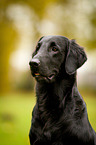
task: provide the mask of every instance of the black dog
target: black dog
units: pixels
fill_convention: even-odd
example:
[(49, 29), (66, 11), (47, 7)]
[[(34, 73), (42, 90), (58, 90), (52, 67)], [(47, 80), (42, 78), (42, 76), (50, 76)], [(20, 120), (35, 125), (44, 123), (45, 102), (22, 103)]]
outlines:
[(33, 54), (32, 59), (29, 64), (30, 64), (31, 71), (32, 75), (36, 78), (37, 82), (36, 89), (37, 101), (33, 111), (32, 118), (32, 123), (29, 135), (31, 145), (87, 145), (96, 145), (96, 136), (95, 132), (92, 128), (88, 120), (86, 105), (78, 91), (76, 81), (76, 70), (83, 65), (87, 58), (83, 48), (76, 44), (74, 40), (69, 40), (68, 38), (61, 36), (47, 36), (41, 38), (38, 43), (35, 51)]

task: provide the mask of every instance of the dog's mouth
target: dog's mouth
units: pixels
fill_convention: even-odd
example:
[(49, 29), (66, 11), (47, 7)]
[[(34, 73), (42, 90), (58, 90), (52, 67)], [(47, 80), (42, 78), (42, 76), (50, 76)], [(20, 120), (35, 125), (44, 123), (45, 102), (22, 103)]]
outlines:
[(44, 80), (48, 82), (49, 82), (55, 78), (55, 74), (53, 74), (46, 76), (42, 75), (39, 73), (35, 73), (31, 75), (33, 75), (33, 77), (35, 77), (37, 81), (41, 81)]

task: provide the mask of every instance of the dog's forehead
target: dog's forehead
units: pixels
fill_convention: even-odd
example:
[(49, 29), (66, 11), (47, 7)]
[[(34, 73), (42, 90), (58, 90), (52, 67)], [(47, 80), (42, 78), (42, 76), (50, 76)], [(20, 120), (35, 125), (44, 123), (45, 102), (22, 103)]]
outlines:
[(44, 41), (44, 43), (48, 43), (55, 42), (57, 44), (63, 44), (64, 46), (64, 42), (65, 44), (68, 40), (69, 39), (63, 36), (55, 35), (57, 36), (45, 36), (39, 41), (43, 43)]

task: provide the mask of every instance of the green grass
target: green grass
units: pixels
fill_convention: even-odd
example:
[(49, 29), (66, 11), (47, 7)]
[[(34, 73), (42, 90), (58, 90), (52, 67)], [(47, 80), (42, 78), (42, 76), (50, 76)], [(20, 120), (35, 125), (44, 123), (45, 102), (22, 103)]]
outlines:
[[(17, 95), (16, 94), (12, 95), (7, 95), (3, 97), (0, 97), (0, 145), (29, 145), (29, 138), (28, 136), (31, 123), (31, 114), (33, 107), (35, 103), (35, 99), (34, 94), (21, 94)], [(87, 105), (88, 114), (90, 122), (91, 122), (92, 126), (95, 130), (96, 132), (96, 97), (95, 97), (89, 96), (91, 97), (84, 98), (85, 101)]]
[(84, 99), (86, 103), (88, 115), (89, 120), (91, 124), (95, 131), (96, 131), (96, 95), (95, 97), (89, 96), (91, 97), (85, 98)]
[(20, 95), (12, 95), (0, 98), (0, 145), (29, 145), (29, 138), (28, 136), (31, 123), (31, 114), (33, 107), (35, 103), (34, 94), (33, 96), (29, 94), (22, 94), (24, 95), (18, 94)]

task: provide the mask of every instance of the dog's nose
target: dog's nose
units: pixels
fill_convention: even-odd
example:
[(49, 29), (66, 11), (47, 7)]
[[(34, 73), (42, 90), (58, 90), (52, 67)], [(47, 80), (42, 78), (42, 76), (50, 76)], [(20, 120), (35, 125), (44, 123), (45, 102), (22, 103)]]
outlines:
[(32, 59), (29, 63), (30, 66), (36, 68), (40, 65), (40, 61), (37, 59)]

